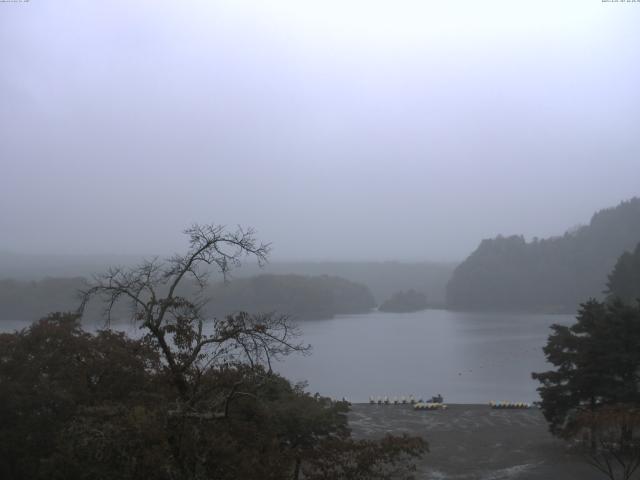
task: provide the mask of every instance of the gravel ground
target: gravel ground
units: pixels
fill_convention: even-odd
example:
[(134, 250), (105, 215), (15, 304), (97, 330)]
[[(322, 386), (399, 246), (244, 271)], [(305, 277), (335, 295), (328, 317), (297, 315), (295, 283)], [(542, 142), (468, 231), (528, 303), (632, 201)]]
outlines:
[(409, 405), (386, 405), (354, 404), (349, 415), (350, 423), (354, 436), (361, 438), (377, 438), (387, 433), (420, 435), (429, 442), (430, 452), (425, 455), (418, 465), (417, 479), (460, 480), (500, 480), (504, 479), (533, 480), (552, 480), (557, 479), (596, 480), (605, 478), (580, 457), (567, 452), (564, 443), (553, 438), (548, 432), (546, 423), (539, 409), (515, 410), (490, 409), (488, 405), (449, 405), (447, 410), (427, 411), (416, 411)]

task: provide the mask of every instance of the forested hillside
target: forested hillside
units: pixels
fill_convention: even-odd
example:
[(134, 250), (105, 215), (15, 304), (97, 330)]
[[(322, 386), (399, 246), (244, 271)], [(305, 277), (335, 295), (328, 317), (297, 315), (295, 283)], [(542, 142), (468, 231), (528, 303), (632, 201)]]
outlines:
[(277, 312), (289, 314), (300, 319), (315, 319), (330, 318), (337, 314), (362, 313), (370, 311), (375, 305), (374, 297), (366, 286), (337, 277), (325, 276), (277, 275), (266, 274), (248, 278), (238, 278), (228, 284), (220, 283), (214, 286), (209, 307), (212, 313), (220, 315), (238, 311), (257, 312)]
[[(233, 272), (233, 278), (245, 278), (257, 276), (261, 274), (317, 276), (324, 275), (335, 276), (366, 285), (371, 291), (377, 304), (381, 303), (400, 290), (413, 289), (427, 293), (431, 304), (436, 305), (444, 305), (446, 298), (445, 289), (456, 264), (451, 262), (428, 262), (362, 261), (358, 262), (340, 261), (271, 261), (262, 268), (252, 264), (244, 264)], [(0, 279), (13, 279), (21, 281), (41, 280), (50, 277), (56, 278), (83, 277), (89, 278), (94, 274), (114, 265), (126, 267), (135, 265), (143, 259), (144, 255), (31, 255), (0, 252)], [(213, 270), (211, 281), (221, 280), (220, 275)], [(170, 255), (158, 255), (162, 258)]]
[(608, 279), (606, 292), (610, 301), (617, 299), (629, 304), (634, 304), (640, 300), (640, 241), (633, 252), (625, 252), (618, 260)]
[(411, 289), (410, 290), (397, 292), (392, 297), (388, 299), (379, 306), (378, 310), (384, 312), (401, 313), (414, 312), (426, 309), (428, 306), (427, 297), (424, 293)]
[(579, 303), (590, 297), (602, 298), (606, 287), (607, 276), (622, 253), (633, 249), (640, 240), (640, 198), (634, 198), (613, 208), (604, 209), (594, 214), (589, 224), (567, 232), (562, 236), (528, 242), (521, 236), (499, 237), (482, 241), (477, 249), (462, 263), (456, 268), (447, 286), (447, 302), (450, 307), (464, 309), (526, 310), (535, 311), (574, 311)]
[[(369, 311), (375, 306), (374, 298), (366, 286), (337, 277), (288, 275), (261, 275), (248, 278), (236, 278), (227, 283), (220, 282), (211, 286), (205, 293), (210, 300), (205, 308), (208, 314), (222, 316), (242, 310), (252, 313), (265, 312), (275, 312), (291, 315), (298, 319), (311, 319), (330, 318), (337, 314), (362, 313)], [(35, 320), (53, 311), (74, 311), (79, 304), (78, 290), (86, 288), (87, 283), (83, 277), (70, 278), (46, 278), (40, 281), (0, 280), (0, 320)], [(114, 320), (125, 319), (130, 317), (128, 305), (122, 302), (113, 311)], [(100, 321), (102, 312), (98, 306), (93, 306), (84, 314), (87, 321)], [(193, 293), (186, 287), (179, 294), (187, 296)]]
[[(34, 321), (44, 317), (51, 312), (76, 310), (80, 302), (78, 291), (87, 287), (87, 281), (81, 277), (71, 278), (46, 278), (36, 281), (23, 281), (11, 279), (0, 280), (0, 320), (21, 320)], [(99, 317), (99, 312), (92, 311), (91, 316)]]
[[(446, 301), (446, 286), (457, 263), (449, 262), (398, 262), (394, 261), (374, 262), (281, 262), (274, 261), (266, 265), (264, 269), (265, 273), (282, 274), (313, 275), (322, 275), (337, 276), (358, 283), (366, 285), (371, 291), (377, 304), (381, 304), (399, 290), (407, 290), (412, 289), (427, 293), (430, 305), (444, 305)], [(251, 266), (239, 269), (235, 274), (239, 277), (251, 273)], [(259, 273), (254, 271), (253, 275)]]

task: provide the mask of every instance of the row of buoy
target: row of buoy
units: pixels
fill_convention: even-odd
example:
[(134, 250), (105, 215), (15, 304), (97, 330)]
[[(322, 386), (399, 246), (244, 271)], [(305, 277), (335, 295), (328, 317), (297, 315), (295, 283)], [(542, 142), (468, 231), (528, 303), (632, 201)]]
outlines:
[[(390, 405), (409, 404), (414, 406), (417, 409), (430, 409), (447, 408), (441, 401), (441, 397), (438, 398), (434, 397), (435, 401), (431, 400), (426, 402), (421, 398), (417, 399), (413, 395), (397, 397), (391, 398), (387, 396), (369, 397), (369, 404)], [(524, 402), (490, 401), (489, 406), (493, 409), (529, 409), (532, 405), (528, 403)], [(346, 401), (343, 397), (343, 401)]]
[(447, 409), (447, 405), (442, 403), (431, 403), (419, 402), (414, 404), (414, 409), (419, 410), (436, 410), (440, 409), (444, 410)]
[(502, 401), (498, 402), (492, 401), (488, 405), (493, 409), (527, 409), (531, 408), (531, 404), (524, 402), (508, 402)]
[(424, 401), (421, 399), (417, 399), (412, 395), (406, 397), (403, 396), (399, 397), (394, 397), (391, 399), (387, 396), (382, 397), (380, 396), (376, 397), (370, 396), (369, 399), (369, 403), (372, 404), (414, 404), (419, 403)]

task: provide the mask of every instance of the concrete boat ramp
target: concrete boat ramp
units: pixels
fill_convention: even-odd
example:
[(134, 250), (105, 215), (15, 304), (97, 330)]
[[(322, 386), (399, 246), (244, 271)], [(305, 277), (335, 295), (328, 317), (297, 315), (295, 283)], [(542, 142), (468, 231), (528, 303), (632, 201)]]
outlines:
[(548, 431), (546, 422), (539, 409), (493, 409), (486, 405), (448, 405), (448, 409), (428, 410), (417, 410), (407, 404), (390, 405), (370, 404), (354, 404), (349, 415), (350, 425), (355, 438), (376, 438), (389, 433), (419, 435), (429, 442), (430, 452), (425, 455), (418, 465), (417, 479), (452, 480), (505, 480), (509, 479), (528, 480), (603, 480), (603, 475), (590, 466), (579, 456), (568, 452), (564, 443), (552, 437)]

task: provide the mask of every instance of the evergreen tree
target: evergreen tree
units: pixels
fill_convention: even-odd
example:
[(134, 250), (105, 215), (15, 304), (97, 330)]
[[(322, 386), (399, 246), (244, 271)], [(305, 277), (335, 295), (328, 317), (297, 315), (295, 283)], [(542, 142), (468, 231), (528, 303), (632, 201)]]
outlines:
[(572, 436), (575, 432), (574, 418), (582, 411), (594, 411), (603, 406), (625, 404), (640, 405), (640, 393), (638, 387), (640, 377), (640, 305), (627, 305), (618, 300), (608, 303), (591, 300), (580, 306), (576, 324), (569, 326), (553, 325), (551, 334), (544, 349), (548, 362), (555, 366), (555, 370), (532, 374), (533, 378), (542, 383), (538, 390), (542, 399), (541, 407), (553, 433), (559, 436)]
[(633, 303), (640, 298), (640, 242), (633, 252), (625, 252), (618, 260), (611, 274), (609, 275), (607, 285), (607, 293), (610, 300), (617, 298), (626, 303)]

